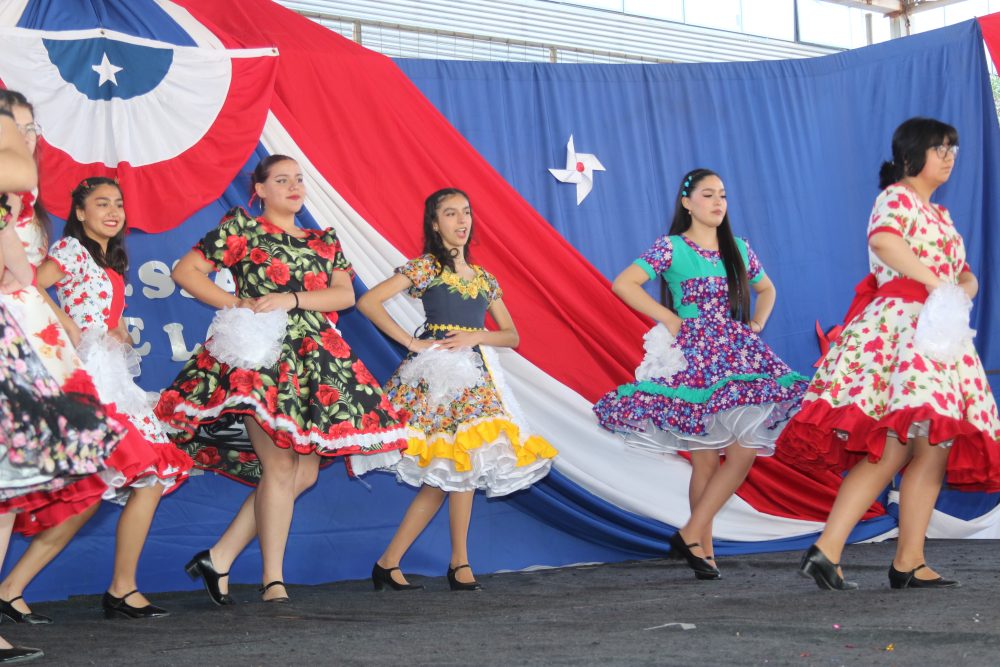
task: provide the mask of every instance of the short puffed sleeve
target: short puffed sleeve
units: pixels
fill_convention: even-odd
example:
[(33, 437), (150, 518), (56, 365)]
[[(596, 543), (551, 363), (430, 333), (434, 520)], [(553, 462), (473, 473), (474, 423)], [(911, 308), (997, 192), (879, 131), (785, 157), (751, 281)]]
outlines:
[(219, 225), (212, 229), (194, 246), (194, 250), (200, 252), (206, 260), (213, 264), (216, 269), (227, 268), (236, 264), (247, 256), (248, 248), (248, 232), (252, 225), (257, 225), (254, 220), (242, 207), (234, 207), (224, 216)]
[(408, 261), (403, 265), (395, 269), (395, 273), (405, 276), (411, 283), (408, 293), (411, 297), (420, 298), (440, 271), (439, 265), (431, 255), (425, 254)]
[(671, 264), (673, 248), (669, 236), (664, 235), (660, 237), (654, 242), (653, 246), (648, 249), (638, 258), (633, 263), (643, 269), (650, 279), (654, 279), (660, 274), (668, 270)]

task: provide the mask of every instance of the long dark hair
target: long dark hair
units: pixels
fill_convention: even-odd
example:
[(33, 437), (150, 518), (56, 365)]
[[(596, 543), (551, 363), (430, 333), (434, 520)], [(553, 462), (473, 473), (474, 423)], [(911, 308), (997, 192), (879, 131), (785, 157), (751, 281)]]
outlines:
[(926, 162), (926, 153), (929, 148), (944, 144), (958, 146), (959, 140), (956, 128), (935, 118), (915, 117), (905, 121), (896, 128), (892, 140), (892, 160), (882, 163), (879, 174), (879, 189), (882, 190), (905, 177), (917, 176), (923, 169)]
[[(425, 200), (423, 225), (424, 241), (423, 253), (432, 255), (442, 268), (446, 267), (455, 272), (454, 257), (452, 251), (446, 248), (440, 235), (432, 226), (437, 219), (438, 209), (443, 200), (452, 196), (459, 195), (469, 201), (468, 195), (462, 190), (455, 188), (444, 188), (433, 193)], [(471, 264), (470, 252), (475, 226), (474, 221), (470, 228), (464, 251), (464, 259)], [(471, 201), (469, 205), (471, 210)]]
[(82, 181), (73, 190), (70, 212), (67, 218), (62, 237), (72, 237), (77, 239), (92, 256), (97, 264), (103, 268), (109, 268), (124, 276), (128, 268), (128, 258), (124, 240), (127, 229), (127, 221), (116, 235), (108, 240), (106, 252), (98, 242), (88, 237), (77, 212), (85, 210), (85, 202), (95, 189), (102, 185), (110, 185), (121, 191), (117, 182), (111, 178), (103, 177), (92, 177)]
[(251, 205), (255, 199), (261, 202), (260, 206), (263, 209), (265, 205), (262, 199), (257, 196), (255, 188), (256, 184), (265, 182), (269, 178), (271, 170), (275, 164), (285, 161), (297, 162), (294, 158), (281, 154), (273, 154), (265, 157), (258, 163), (251, 174), (250, 181), (250, 199)]
[[(31, 113), (33, 118), (35, 114), (33, 106), (22, 93), (16, 91), (4, 89), (0, 89), (0, 108), (4, 108), (13, 111), (13, 107), (22, 107), (27, 109)], [(34, 216), (44, 233), (46, 246), (51, 236), (51, 219), (41, 201), (40, 191), (34, 203)], [(40, 166), (37, 150), (37, 142), (36, 145), (36, 150), (33, 157), (39, 170)]]
[[(750, 301), (747, 269), (733, 235), (727, 209), (721, 225), (716, 229), (720, 255), (726, 271), (728, 288), (728, 297), (731, 318), (749, 324), (750, 316)], [(682, 198), (691, 197), (699, 182), (710, 176), (719, 176), (709, 169), (697, 168), (686, 174), (678, 189), (673, 217), (669, 231), (669, 235), (680, 235), (689, 229), (692, 223), (690, 212), (682, 205)], [(666, 289), (666, 282), (661, 283), (661, 301), (670, 307), (669, 293)]]

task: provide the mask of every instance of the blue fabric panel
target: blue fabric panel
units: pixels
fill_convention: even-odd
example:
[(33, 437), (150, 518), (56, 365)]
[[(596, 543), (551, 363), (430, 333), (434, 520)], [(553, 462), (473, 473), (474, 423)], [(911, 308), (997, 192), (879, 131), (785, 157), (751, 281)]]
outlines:
[(54, 31), (85, 30), (99, 27), (131, 35), (184, 46), (196, 46), (194, 40), (153, 0), (30, 0), (17, 23), (18, 27)]
[[(975, 313), (977, 343), (987, 368), (1000, 369), (1000, 341), (996, 335), (1000, 310), (1000, 245), (996, 238), (1000, 215), (995, 193), (1000, 191), (1000, 139), (978, 23), (972, 22), (845, 53), (809, 60), (689, 65), (584, 65), (397, 60), (397, 64), (467, 139), (572, 244), (611, 280), (668, 228), (679, 181), (688, 170), (701, 165), (719, 171), (727, 187), (730, 217), (736, 234), (748, 238), (778, 290), (778, 302), (764, 337), (792, 367), (808, 376), (819, 354), (814, 321), (826, 328), (839, 323), (853, 295), (853, 286), (867, 273), (866, 224), (876, 195), (879, 165), (890, 156), (892, 132), (900, 122), (915, 115), (935, 116), (958, 127), (962, 151), (950, 181), (935, 196), (950, 209), (969, 249), (969, 260), (982, 285)], [(607, 170), (595, 172), (592, 193), (577, 207), (575, 186), (558, 182), (546, 169), (564, 167), (570, 134), (579, 153), (594, 153)]]

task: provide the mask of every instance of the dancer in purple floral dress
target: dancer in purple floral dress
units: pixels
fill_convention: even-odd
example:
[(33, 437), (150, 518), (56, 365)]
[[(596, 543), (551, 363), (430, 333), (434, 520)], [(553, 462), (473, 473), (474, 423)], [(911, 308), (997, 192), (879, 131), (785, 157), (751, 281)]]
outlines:
[[(724, 186), (718, 174), (698, 168), (685, 176), (679, 189), (671, 230), (617, 277), (612, 288), (627, 305), (659, 322), (646, 337), (646, 357), (636, 372), (636, 380), (604, 395), (593, 408), (602, 427), (622, 434), (628, 444), (656, 452), (690, 451), (693, 470), (689, 490), (692, 518), (669, 540), (674, 551), (685, 558), (699, 579), (717, 579), (721, 576), (712, 554), (712, 524), (716, 514), (744, 480), (756, 456), (773, 454), (775, 440), (805, 391), (807, 379), (787, 367), (758, 336), (775, 302), (775, 289), (746, 241), (733, 237), (728, 217)], [(669, 305), (661, 305), (646, 293), (642, 284), (662, 276), (670, 295)], [(749, 289), (757, 293), (756, 305), (751, 317)], [(719, 452), (725, 451), (726, 463), (720, 466)]]

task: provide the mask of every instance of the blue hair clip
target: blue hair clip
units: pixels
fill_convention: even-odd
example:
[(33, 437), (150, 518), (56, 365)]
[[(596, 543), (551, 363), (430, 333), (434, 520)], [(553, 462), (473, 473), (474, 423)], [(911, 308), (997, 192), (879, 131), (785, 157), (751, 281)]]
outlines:
[(685, 197), (689, 196), (688, 189), (691, 185), (691, 176), (687, 176), (683, 183), (683, 188), (681, 192), (681, 196)]

